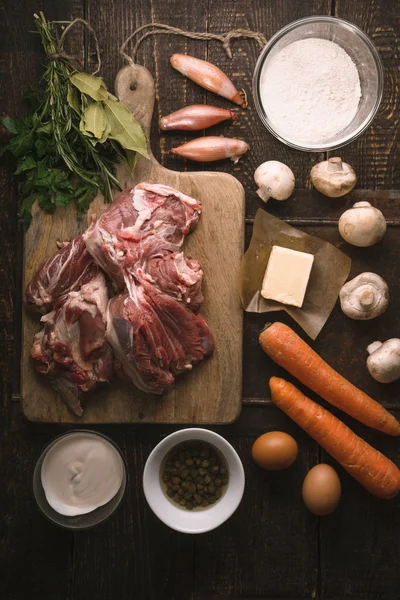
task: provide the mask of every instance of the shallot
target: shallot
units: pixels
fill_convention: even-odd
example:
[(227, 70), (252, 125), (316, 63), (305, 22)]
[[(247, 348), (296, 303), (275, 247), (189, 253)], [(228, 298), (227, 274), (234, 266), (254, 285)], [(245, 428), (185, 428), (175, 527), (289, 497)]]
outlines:
[(241, 140), (233, 138), (225, 138), (221, 136), (204, 136), (190, 141), (176, 148), (171, 149), (169, 152), (170, 153), (199, 162), (210, 162), (220, 160), (226, 158), (230, 158), (236, 163), (242, 155), (246, 153), (248, 149), (248, 144)]
[(189, 55), (179, 54), (173, 54), (170, 59), (171, 66), (182, 74), (207, 90), (217, 94), (245, 108), (248, 104), (242, 97), (230, 79), (217, 67), (208, 62)]
[(160, 129), (165, 131), (170, 130), (193, 130), (193, 131), (205, 129), (217, 124), (225, 120), (232, 119), (234, 122), (237, 118), (236, 113), (231, 110), (221, 108), (202, 104), (187, 106), (160, 119), (159, 125)]

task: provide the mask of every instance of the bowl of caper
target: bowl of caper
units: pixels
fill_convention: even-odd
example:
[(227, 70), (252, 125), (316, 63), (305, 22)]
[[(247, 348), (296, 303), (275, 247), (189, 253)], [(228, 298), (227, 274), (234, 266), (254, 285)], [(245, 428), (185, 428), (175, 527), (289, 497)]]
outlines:
[(234, 448), (227, 440), (215, 432), (200, 428), (190, 428), (175, 432), (166, 437), (153, 449), (146, 462), (143, 477), (143, 486), (146, 499), (150, 507), (159, 519), (171, 528), (184, 533), (203, 533), (214, 529), (223, 523), (235, 512), (243, 496), (245, 477), (242, 463)]

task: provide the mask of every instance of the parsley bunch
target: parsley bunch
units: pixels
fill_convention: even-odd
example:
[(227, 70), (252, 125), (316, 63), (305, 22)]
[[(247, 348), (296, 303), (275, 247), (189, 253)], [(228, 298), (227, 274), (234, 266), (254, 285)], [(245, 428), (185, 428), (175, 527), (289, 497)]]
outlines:
[[(57, 206), (66, 206), (73, 199), (76, 204), (78, 216), (86, 212), (91, 202), (100, 189), (107, 201), (111, 201), (113, 189), (121, 189), (114, 173), (114, 162), (123, 157), (133, 169), (136, 151), (147, 157), (145, 134), (128, 110), (111, 95), (101, 79), (85, 73), (78, 73), (68, 61), (57, 53), (57, 32), (55, 23), (46, 21), (44, 14), (35, 15), (35, 22), (48, 61), (43, 75), (44, 91), (37, 93), (30, 91), (27, 97), (31, 104), (32, 114), (25, 118), (1, 119), (1, 123), (10, 135), (10, 139), (0, 145), (0, 156), (16, 168), (14, 173), (21, 178), (21, 199), (20, 212), (27, 228), (31, 220), (32, 206), (37, 198), (40, 209), (52, 213)], [(110, 116), (110, 123), (106, 120), (106, 110)], [(91, 90), (96, 89), (96, 102)], [(87, 86), (82, 89), (82, 78)]]

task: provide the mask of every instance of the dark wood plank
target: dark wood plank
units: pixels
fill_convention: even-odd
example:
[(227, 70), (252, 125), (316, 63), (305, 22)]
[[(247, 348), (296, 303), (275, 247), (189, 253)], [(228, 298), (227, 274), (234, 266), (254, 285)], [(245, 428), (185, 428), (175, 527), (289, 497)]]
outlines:
[[(397, 600), (399, 596), (400, 582), (400, 575), (398, 567), (400, 552), (400, 542), (398, 533), (400, 526), (400, 496), (390, 501), (378, 499), (370, 495), (328, 456), (323, 451), (321, 461), (330, 464), (338, 471), (342, 484), (342, 501), (334, 514), (320, 520), (321, 598), (345, 597), (360, 600)], [(400, 441), (374, 431), (343, 418), (355, 432), (399, 465), (400, 457)], [(396, 410), (394, 414), (400, 419), (400, 411)]]
[[(214, 597), (270, 598), (275, 596), (284, 598), (303, 597), (314, 597), (317, 587), (318, 543), (318, 519), (306, 511), (301, 498), (301, 485), (307, 471), (318, 462), (317, 444), (279, 410), (272, 408), (245, 408), (236, 424), (220, 430), (221, 434), (228, 437), (242, 459), (246, 475), (246, 487), (243, 500), (236, 513), (221, 528), (196, 538), (195, 589), (195, 598)], [(297, 462), (289, 469), (279, 472), (265, 472), (258, 468), (251, 459), (251, 446), (258, 435), (271, 430), (286, 431), (295, 437), (301, 450)]]
[[(258, 44), (253, 40), (240, 39), (232, 42), (233, 58), (229, 59), (219, 42), (209, 42), (208, 60), (218, 65), (232, 79), (239, 89), (243, 87), (248, 94), (249, 106), (247, 110), (239, 110), (239, 118), (233, 127), (223, 125), (219, 126), (219, 134), (223, 133), (229, 137), (239, 137), (248, 142), (250, 147), (249, 153), (234, 166), (225, 161), (211, 167), (233, 173), (242, 183), (246, 190), (248, 211), (253, 211), (255, 206), (264, 205), (257, 195), (253, 177), (255, 169), (263, 162), (269, 160), (279, 160), (290, 166), (296, 176), (296, 186), (300, 189), (307, 187), (311, 166), (323, 158), (322, 154), (301, 152), (287, 147), (272, 136), (263, 126), (257, 114), (252, 93), (252, 78), (255, 65), (260, 52)], [(226, 2), (222, 0), (210, 0), (209, 11), (209, 30), (215, 33), (224, 32), (234, 29), (242, 28), (262, 32), (267, 40), (280, 29), (294, 20), (314, 14), (330, 14), (331, 4), (329, 0), (310, 0), (306, 2), (276, 2), (272, 0), (264, 2), (254, 0), (246, 2)], [(212, 94), (208, 94), (207, 103), (227, 107), (227, 101), (219, 98)]]
[[(351, 598), (396, 599), (400, 588), (398, 566), (400, 551), (397, 532), (399, 528), (399, 500), (380, 501), (367, 494), (339, 470), (343, 483), (343, 500), (339, 510), (331, 517), (321, 520), (321, 597), (326, 598), (345, 596)], [(400, 185), (400, 161), (398, 151), (400, 109), (399, 102), (400, 76), (397, 53), (400, 37), (400, 20), (399, 3), (395, 0), (374, 2), (335, 0), (335, 15), (355, 23), (370, 35), (380, 54), (385, 70), (384, 93), (380, 109), (371, 127), (355, 142), (339, 151), (340, 155), (353, 166), (358, 176), (358, 187), (399, 189)], [(372, 338), (384, 339), (398, 335), (397, 299), (398, 295), (397, 252), (392, 252), (399, 239), (398, 228), (390, 228), (382, 246), (363, 252), (360, 248), (353, 251), (353, 275), (365, 270), (376, 271), (389, 281), (392, 301), (386, 314), (369, 324), (348, 323), (341, 347), (336, 347), (337, 364), (341, 371), (377, 399), (399, 407), (399, 382), (384, 387), (369, 378), (364, 366), (365, 356), (364, 349)], [(399, 464), (399, 441), (365, 429), (351, 421), (350, 426)], [(331, 348), (336, 346), (337, 330), (345, 326), (336, 310), (323, 333), (323, 349), (333, 359)], [(371, 201), (385, 212), (389, 210), (381, 196)], [(399, 217), (398, 203), (394, 201), (391, 216)]]
[(356, 141), (340, 151), (340, 155), (353, 166), (357, 174), (359, 187), (384, 188), (398, 189), (400, 185), (400, 176), (398, 148), (400, 131), (400, 105), (399, 101), (400, 87), (400, 81), (398, 51), (400, 40), (400, 17), (399, 4), (397, 0), (382, 0), (378, 2), (371, 2), (367, 0), (361, 0), (357, 2), (349, 2), (345, 0), (335, 0), (335, 15), (356, 24), (370, 36), (376, 47), (382, 60), (384, 68), (384, 92), (381, 105), (371, 127)]
[[(299, 332), (325, 360), (344, 376), (373, 397), (387, 406), (400, 407), (400, 380), (388, 385), (380, 384), (371, 378), (366, 368), (367, 346), (375, 340), (384, 340), (397, 335), (396, 328), (398, 317), (397, 299), (400, 294), (400, 288), (397, 270), (397, 258), (400, 251), (399, 220), (399, 210), (395, 200), (382, 190), (379, 195), (380, 206), (390, 224), (382, 242), (370, 248), (358, 248), (343, 242), (338, 231), (337, 220), (342, 212), (366, 195), (355, 191), (349, 197), (334, 203), (313, 193), (299, 192), (299, 229), (339, 246), (352, 260), (351, 278), (364, 271), (368, 270), (380, 274), (388, 283), (391, 299), (387, 311), (380, 317), (371, 321), (358, 321), (350, 319), (343, 314), (338, 301), (328, 321), (316, 341), (312, 342), (297, 328)], [(244, 360), (244, 373), (243, 396), (251, 398), (269, 398), (268, 380), (273, 374), (283, 373), (261, 350), (258, 345), (258, 334), (266, 322), (279, 319), (296, 328), (294, 322), (283, 312), (275, 314), (266, 313), (259, 315), (246, 313), (245, 318), (244, 339), (245, 355), (251, 356), (251, 361)], [(289, 218), (292, 213), (286, 202), (274, 212), (285, 219)], [(246, 238), (248, 242), (251, 238), (252, 226), (251, 220), (246, 227)], [(307, 224), (307, 216), (312, 214), (314, 219), (312, 225)], [(338, 331), (342, 331), (344, 335), (338, 336)], [(330, 218), (324, 220), (324, 215)]]
[[(0, 409), (1, 444), (0, 461), (0, 504), (2, 517), (0, 521), (0, 563), (1, 597), (8, 600), (23, 600), (28, 597), (34, 600), (49, 600), (68, 597), (71, 571), (71, 552), (74, 535), (53, 526), (39, 513), (33, 497), (31, 480), (35, 463), (43, 446), (58, 432), (54, 429), (42, 431), (30, 427), (22, 418), (19, 404), (12, 401), (12, 387), (17, 358), (14, 353), (16, 341), (14, 334), (19, 303), (14, 301), (17, 285), (16, 258), (18, 229), (17, 224), (17, 192), (15, 183), (7, 170), (0, 169), (0, 236), (2, 243), (0, 257), (0, 328), (2, 333), (0, 351), (1, 394)], [(33, 13), (40, 7), (49, 19), (67, 19), (73, 16), (83, 16), (83, 3), (78, 0), (69, 0), (56, 5), (50, 0), (40, 4), (30, 0), (23, 4), (15, 2), (2, 3), (0, 10), (0, 79), (2, 83), (0, 94), (1, 110), (10, 116), (23, 115), (26, 109), (22, 102), (22, 96), (29, 85), (36, 86), (42, 72), (42, 55), (38, 38), (30, 33), (33, 29)], [(82, 48), (82, 33), (77, 33), (80, 40), (76, 48)]]

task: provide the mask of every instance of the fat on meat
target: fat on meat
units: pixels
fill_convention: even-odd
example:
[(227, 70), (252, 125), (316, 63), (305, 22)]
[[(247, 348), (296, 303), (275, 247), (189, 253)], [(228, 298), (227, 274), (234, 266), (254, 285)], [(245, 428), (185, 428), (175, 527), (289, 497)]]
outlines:
[(120, 193), (109, 208), (89, 228), (83, 235), (88, 250), (97, 264), (109, 275), (118, 290), (124, 290), (127, 272), (134, 276), (137, 269), (146, 271), (149, 260), (179, 251), (186, 235), (196, 227), (201, 210), (201, 204), (196, 200), (165, 185), (157, 184), (141, 183)]
[(26, 310), (46, 315), (57, 301), (65, 297), (69, 292), (79, 290), (81, 286), (89, 282), (98, 274), (99, 269), (88, 252), (82, 236), (80, 235), (67, 244), (63, 244), (56, 254), (43, 262), (26, 288), (23, 299)]
[(87, 392), (92, 392), (99, 383), (108, 382), (113, 372), (113, 357), (111, 348), (106, 339), (106, 315), (108, 300), (106, 283), (102, 273), (98, 272), (88, 283), (82, 285), (78, 291), (71, 291), (56, 303), (53, 310), (41, 318), (43, 329), (35, 335), (31, 353), (37, 371), (48, 376), (51, 384), (60, 394), (67, 405), (79, 416), (83, 413), (82, 402)]

